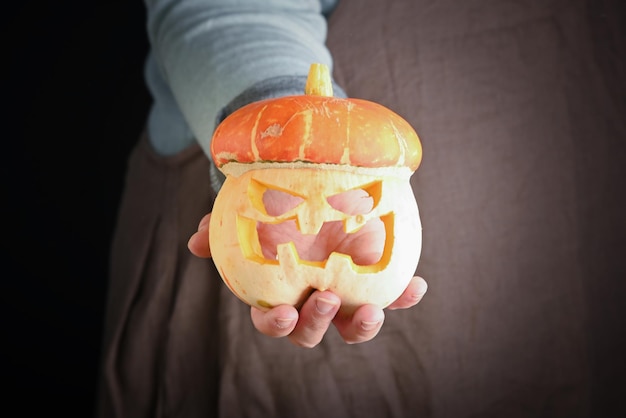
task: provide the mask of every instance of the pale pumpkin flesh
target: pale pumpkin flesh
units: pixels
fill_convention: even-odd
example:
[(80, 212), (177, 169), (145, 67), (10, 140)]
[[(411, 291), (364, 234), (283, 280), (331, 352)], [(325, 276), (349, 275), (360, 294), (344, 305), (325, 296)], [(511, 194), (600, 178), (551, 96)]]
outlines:
[(264, 309), (283, 304), (299, 307), (314, 289), (333, 291), (342, 299), (342, 312), (349, 312), (364, 304), (374, 304), (384, 308), (401, 295), (414, 274), (421, 252), (421, 222), (409, 179), (421, 162), (422, 152), (420, 140), (410, 124), (397, 114), (381, 105), (364, 100), (332, 98), (332, 85), (327, 67), (314, 64), (311, 68), (304, 95), (265, 100), (247, 105), (227, 117), (217, 128), (212, 139), (211, 152), (215, 164), (227, 177), (215, 201), (210, 224), (210, 244), (213, 260), (222, 278), (231, 291), (249, 305)]
[[(221, 192), (215, 202), (210, 227), (212, 256), (225, 282), (238, 297), (249, 304), (263, 309), (280, 304), (300, 305), (312, 289), (331, 290), (341, 297), (343, 310), (351, 310), (365, 303), (371, 303), (384, 307), (394, 301), (406, 287), (413, 274), (419, 260), (421, 245), (421, 227), (418, 210), (407, 177), (381, 176), (373, 174), (358, 174), (311, 168), (267, 168), (247, 171), (238, 177), (228, 176)], [(332, 197), (355, 190), (361, 191), (371, 197), (371, 209), (363, 213), (346, 213), (332, 206)], [(335, 251), (310, 258), (308, 245), (315, 247), (318, 233), (328, 227), (335, 228), (324, 239), (336, 239), (339, 244), (354, 235), (354, 242), (349, 253)], [(278, 215), (268, 213), (262, 197), (269, 190), (278, 190), (303, 199), (292, 208)], [(288, 240), (265, 250), (258, 233), (288, 222)], [(359, 244), (359, 234), (366, 228), (370, 228), (365, 246)], [(371, 259), (357, 259), (361, 252), (370, 253)], [(307, 179), (307, 187), (303, 189), (298, 179)]]

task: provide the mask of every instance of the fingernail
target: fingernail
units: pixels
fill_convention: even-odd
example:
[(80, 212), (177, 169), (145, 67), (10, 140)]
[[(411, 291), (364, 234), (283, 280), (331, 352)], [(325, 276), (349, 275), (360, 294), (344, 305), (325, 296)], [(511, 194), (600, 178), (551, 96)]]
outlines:
[(417, 294), (418, 296), (422, 296), (426, 293), (428, 289), (428, 285), (426, 281), (422, 279), (418, 281)]
[(277, 318), (275, 321), (277, 327), (281, 329), (285, 329), (290, 327), (291, 326), (292, 326), (295, 321), (295, 319), (291, 318)]
[(370, 331), (375, 329), (380, 325), (381, 321), (361, 321), (361, 326), (363, 330)]
[(316, 303), (316, 307), (318, 311), (322, 314), (327, 314), (337, 306), (337, 303), (334, 301), (320, 297), (320, 298), (317, 299)]

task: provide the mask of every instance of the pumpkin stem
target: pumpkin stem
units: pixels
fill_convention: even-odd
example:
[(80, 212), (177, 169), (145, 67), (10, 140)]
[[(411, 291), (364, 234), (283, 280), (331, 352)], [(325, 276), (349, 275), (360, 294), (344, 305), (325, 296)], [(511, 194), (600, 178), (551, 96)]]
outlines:
[(310, 67), (305, 87), (305, 95), (311, 95), (324, 96), (333, 97), (333, 89), (328, 66), (320, 63), (313, 63)]

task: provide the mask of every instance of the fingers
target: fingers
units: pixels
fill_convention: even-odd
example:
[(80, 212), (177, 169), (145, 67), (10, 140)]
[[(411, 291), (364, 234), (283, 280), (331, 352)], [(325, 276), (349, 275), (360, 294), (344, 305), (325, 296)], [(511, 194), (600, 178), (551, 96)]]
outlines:
[[(321, 292), (317, 291), (312, 294), (302, 307), (299, 313), (295, 308), (287, 305), (277, 307), (267, 312), (263, 312), (253, 307), (251, 312), (252, 320), (257, 330), (268, 336), (277, 337), (287, 336), (291, 342), (298, 346), (311, 348), (319, 345), (332, 322), (346, 343), (351, 344), (361, 343), (369, 341), (376, 337), (383, 325), (385, 317), (384, 310), (374, 305), (363, 305), (350, 314), (338, 313), (341, 302), (339, 297), (328, 291)], [(423, 278), (416, 276), (410, 282), (403, 294), (387, 308), (390, 309), (404, 309), (409, 308), (419, 303), (427, 291), (428, 285)]]
[(351, 344), (362, 343), (373, 339), (379, 332), (383, 324), (385, 317), (383, 310), (375, 305), (363, 305), (356, 310), (353, 314), (348, 316), (344, 315), (338, 315), (333, 322), (338, 331), (346, 343)]
[(293, 331), (289, 336), (289, 340), (294, 344), (301, 347), (312, 348), (320, 343), (338, 311), (341, 303), (340, 298), (331, 292), (325, 291), (316, 291), (309, 297), (300, 310), (300, 317)]
[(282, 337), (287, 336), (292, 343), (298, 346), (308, 348), (314, 347), (320, 343), (332, 322), (340, 306), (340, 298), (330, 292), (318, 292), (313, 293), (304, 304), (299, 312), (294, 307), (287, 305), (281, 305), (265, 312), (253, 307), (251, 309), (251, 318), (256, 330), (270, 337)]
[(191, 236), (189, 240), (187, 245), (189, 250), (195, 255), (199, 257), (205, 258), (209, 258), (211, 255), (209, 244), (209, 226), (210, 218), (211, 214), (209, 213), (202, 218), (200, 222), (198, 227), (198, 231)]
[(251, 306), (251, 319), (256, 329), (260, 332), (271, 337), (284, 337), (290, 334), (294, 329), (298, 320), (298, 312), (294, 307), (287, 305), (282, 305), (265, 312)]
[[(363, 305), (356, 310), (352, 316), (337, 316), (334, 321), (335, 326), (346, 343), (352, 344), (365, 342), (374, 338), (379, 332), (383, 324), (385, 316), (383, 310), (374, 305)], [(418, 304), (427, 291), (428, 286), (426, 282), (423, 278), (417, 276), (412, 278), (402, 295), (387, 308), (391, 310), (409, 308)]]
[(391, 310), (398, 309), (405, 309), (414, 306), (421, 301), (421, 300), (426, 293), (428, 288), (427, 282), (422, 278), (418, 276), (414, 276), (407, 287), (401, 296), (395, 301), (390, 305), (387, 308)]
[(313, 348), (321, 342), (330, 325), (334, 324), (346, 343), (353, 344), (369, 341), (377, 335), (384, 323), (384, 314), (383, 310), (373, 305), (365, 305), (360, 307), (351, 315), (338, 315), (340, 300), (334, 293), (327, 292), (315, 292), (305, 303), (299, 312), (292, 306), (282, 305), (265, 312), (252, 307), (251, 312), (252, 321), (256, 329), (267, 336), (276, 337), (288, 336), (289, 340), (295, 345), (306, 348)]
[[(363, 343), (372, 340), (379, 332), (383, 325), (385, 317), (384, 310), (374, 305), (363, 305), (350, 314), (339, 313), (341, 302), (339, 297), (328, 291), (316, 291), (308, 299), (299, 311), (288, 305), (282, 305), (265, 312), (251, 307), (251, 316), (253, 323), (257, 330), (266, 335), (273, 337), (283, 337), (287, 336), (292, 343), (300, 347), (313, 348), (321, 342), (330, 325), (334, 325), (345, 342), (349, 344)], [(409, 308), (419, 303), (427, 291), (428, 285), (423, 278), (417, 276), (412, 278), (404, 293), (395, 301), (387, 309), (404, 309)]]

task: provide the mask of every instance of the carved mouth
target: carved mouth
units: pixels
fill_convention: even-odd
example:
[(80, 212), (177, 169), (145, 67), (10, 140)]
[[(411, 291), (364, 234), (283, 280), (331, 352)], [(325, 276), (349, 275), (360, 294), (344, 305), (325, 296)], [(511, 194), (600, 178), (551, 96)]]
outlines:
[(279, 264), (282, 252), (280, 248), (284, 246), (290, 247), (289, 253), (298, 263), (324, 268), (329, 259), (338, 256), (349, 257), (357, 268), (366, 266), (368, 270), (377, 271), (384, 269), (389, 261), (391, 251), (393, 224), (393, 214), (389, 214), (379, 218), (372, 218), (356, 231), (351, 233), (345, 232), (344, 222), (340, 221), (327, 222), (323, 224), (318, 234), (314, 235), (301, 233), (297, 226), (296, 220), (292, 219), (278, 223), (264, 223), (238, 215), (237, 221), (240, 241), (242, 250), (247, 258), (263, 264)]
[(263, 256), (267, 259), (277, 259), (277, 245), (293, 242), (299, 258), (305, 261), (318, 262), (327, 260), (332, 253), (348, 254), (356, 265), (371, 265), (379, 261), (383, 252), (385, 240), (385, 232), (384, 225), (380, 219), (372, 219), (356, 232), (352, 233), (345, 233), (342, 221), (325, 222), (317, 235), (309, 235), (301, 234), (297, 227), (295, 220), (284, 222), (279, 224), (257, 223), (257, 231)]

